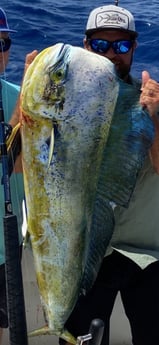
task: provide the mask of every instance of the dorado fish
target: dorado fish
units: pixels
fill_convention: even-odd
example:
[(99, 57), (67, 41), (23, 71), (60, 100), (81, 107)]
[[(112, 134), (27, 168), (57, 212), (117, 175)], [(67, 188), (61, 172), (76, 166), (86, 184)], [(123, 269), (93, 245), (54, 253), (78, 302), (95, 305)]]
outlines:
[[(35, 59), (27, 71), (23, 82), (21, 94), (22, 122), (22, 151), (25, 189), (27, 209), (28, 224), (35, 264), (38, 287), (48, 323), (48, 329), (42, 329), (39, 333), (53, 333), (69, 341), (73, 342), (63, 329), (64, 325), (74, 306), (79, 294), (80, 287), (85, 260), (94, 199), (103, 150), (109, 131), (118, 93), (119, 86), (117, 82), (113, 66), (111, 62), (100, 61), (100, 57), (83, 49), (61, 44), (58, 44), (41, 52)], [(108, 232), (107, 236), (109, 241), (110, 234)]]
[[(53, 334), (75, 344), (75, 339), (65, 330), (64, 326), (77, 300), (80, 293), (86, 293), (93, 284), (99, 269), (103, 256), (111, 238), (114, 226), (114, 219), (112, 202), (127, 206), (133, 190), (138, 172), (151, 144), (153, 136), (153, 128), (151, 120), (147, 114), (139, 109), (136, 117), (131, 115), (137, 111), (131, 106), (120, 115), (120, 92), (124, 93), (127, 88), (117, 77), (113, 65), (109, 60), (81, 48), (59, 43), (42, 51), (35, 59), (28, 69), (24, 78), (21, 93), (22, 127), (22, 148), (24, 179), (28, 221), (28, 227), (31, 238), (38, 287), (48, 326), (33, 334)], [(130, 102), (131, 88), (126, 97)], [(122, 159), (124, 151), (126, 158)]]

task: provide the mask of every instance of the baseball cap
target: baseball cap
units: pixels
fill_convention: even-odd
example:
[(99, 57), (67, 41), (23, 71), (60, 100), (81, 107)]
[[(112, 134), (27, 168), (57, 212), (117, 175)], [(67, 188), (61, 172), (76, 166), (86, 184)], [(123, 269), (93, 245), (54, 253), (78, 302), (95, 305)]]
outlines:
[(1, 7), (0, 9), (0, 32), (16, 32), (16, 30), (14, 30), (10, 29), (8, 24), (6, 15), (3, 9)]
[(138, 35), (135, 28), (135, 21), (133, 15), (127, 10), (118, 6), (114, 5), (105, 5), (107, 6), (102, 6), (94, 9), (90, 14), (87, 22), (85, 34), (88, 35), (100, 30), (113, 29), (119, 29), (119, 30), (128, 32), (133, 35), (131, 36), (137, 37)]

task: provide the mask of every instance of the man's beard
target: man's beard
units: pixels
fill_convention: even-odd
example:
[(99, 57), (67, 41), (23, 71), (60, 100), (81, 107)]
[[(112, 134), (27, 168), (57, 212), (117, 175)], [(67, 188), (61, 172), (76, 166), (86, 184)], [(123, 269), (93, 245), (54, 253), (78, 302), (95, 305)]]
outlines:
[(124, 66), (121, 67), (123, 68), (117, 69), (116, 70), (118, 77), (122, 79), (122, 80), (126, 80), (124, 79), (127, 78), (130, 72), (130, 66), (131, 68), (130, 64), (128, 67), (128, 65), (124, 65)]
[(130, 72), (133, 59), (133, 55), (132, 54), (130, 64), (124, 64), (117, 60), (115, 58), (114, 61), (112, 59), (113, 64), (114, 63), (118, 77), (121, 79), (126, 81), (127, 77), (128, 77)]

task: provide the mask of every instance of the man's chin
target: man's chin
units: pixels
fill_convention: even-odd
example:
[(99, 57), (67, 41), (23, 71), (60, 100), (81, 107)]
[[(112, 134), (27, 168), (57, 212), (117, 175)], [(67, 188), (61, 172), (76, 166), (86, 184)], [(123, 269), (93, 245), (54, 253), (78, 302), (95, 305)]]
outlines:
[(124, 71), (122, 69), (122, 71), (116, 68), (117, 75), (120, 79), (125, 80), (126, 80), (129, 74), (129, 71), (128, 70)]

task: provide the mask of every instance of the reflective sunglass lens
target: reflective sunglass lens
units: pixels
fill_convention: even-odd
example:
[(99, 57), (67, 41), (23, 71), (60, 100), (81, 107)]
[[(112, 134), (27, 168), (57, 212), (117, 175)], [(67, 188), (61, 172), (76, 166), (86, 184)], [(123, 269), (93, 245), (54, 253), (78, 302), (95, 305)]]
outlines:
[(132, 46), (132, 41), (117, 41), (119, 42), (114, 42), (114, 48), (115, 52), (120, 54), (124, 54), (128, 52)]
[(0, 38), (0, 52), (4, 52), (8, 51), (11, 45), (11, 39), (9, 38)]
[(131, 49), (133, 42), (133, 41), (128, 40), (124, 41), (122, 40), (110, 42), (111, 41), (96, 39), (90, 39), (89, 41), (91, 48), (94, 52), (102, 54), (107, 53), (111, 46), (114, 51), (115, 54), (125, 54)]
[(101, 40), (94, 39), (90, 40), (90, 43), (92, 50), (98, 53), (106, 53), (110, 45), (108, 41), (104, 40)]

